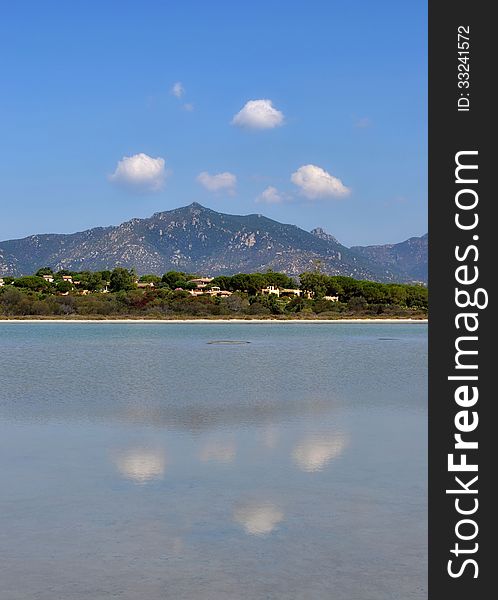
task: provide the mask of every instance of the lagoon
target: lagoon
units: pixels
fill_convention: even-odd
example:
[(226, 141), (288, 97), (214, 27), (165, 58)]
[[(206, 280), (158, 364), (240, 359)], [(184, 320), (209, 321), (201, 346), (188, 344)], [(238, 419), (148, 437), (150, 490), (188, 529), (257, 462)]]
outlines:
[(167, 326), (151, 323), (0, 323), (0, 580), (2, 600), (107, 599), (235, 600), (243, 599), (423, 600), (427, 594), (427, 325), (376, 323), (172, 323)]

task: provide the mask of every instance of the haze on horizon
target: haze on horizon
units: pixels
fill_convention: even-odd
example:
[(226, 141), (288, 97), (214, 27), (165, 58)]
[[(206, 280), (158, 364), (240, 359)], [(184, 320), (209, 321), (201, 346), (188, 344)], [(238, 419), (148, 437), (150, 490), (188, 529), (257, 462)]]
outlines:
[(138, 5), (130, 2), (99, 4), (95, 2), (63, 7), (59, 2), (28, 2), (6, 8), (0, 26), (0, 47), (6, 59), (0, 69), (4, 90), (1, 98), (0, 125), (3, 143), (0, 149), (0, 241), (40, 233), (68, 233), (144, 217), (197, 202), (219, 212), (241, 215), (255, 213), (308, 230), (321, 226), (348, 246), (397, 242), (427, 232), (427, 130), (426, 4), (355, 1), (346, 4), (322, 0), (306, 3), (253, 1), (250, 10), (222, 1), (205, 6), (191, 0), (173, 5), (147, 0)]

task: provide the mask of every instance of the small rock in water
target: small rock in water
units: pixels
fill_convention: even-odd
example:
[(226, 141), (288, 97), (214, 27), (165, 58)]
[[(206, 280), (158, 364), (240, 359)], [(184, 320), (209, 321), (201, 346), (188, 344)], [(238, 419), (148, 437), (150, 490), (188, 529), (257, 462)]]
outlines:
[(206, 342), (209, 344), (230, 345), (239, 344), (247, 344), (251, 343), (249, 341), (233, 340), (215, 340), (213, 341)]

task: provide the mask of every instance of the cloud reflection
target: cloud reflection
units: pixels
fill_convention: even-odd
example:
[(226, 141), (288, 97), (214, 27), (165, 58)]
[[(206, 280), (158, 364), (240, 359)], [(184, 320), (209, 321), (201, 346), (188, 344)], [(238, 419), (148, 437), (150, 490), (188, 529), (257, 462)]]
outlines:
[(164, 474), (166, 466), (166, 459), (163, 452), (158, 450), (139, 448), (135, 448), (117, 454), (114, 461), (121, 475), (139, 484), (144, 484), (148, 482), (162, 478)]
[(339, 457), (342, 453), (346, 445), (346, 436), (340, 432), (333, 435), (328, 435), (312, 436), (304, 439), (293, 450), (292, 457), (298, 468), (306, 472), (314, 472), (321, 471), (330, 461)]
[(247, 534), (259, 536), (266, 535), (272, 532), (283, 519), (284, 515), (282, 511), (275, 505), (266, 501), (265, 503), (249, 503), (236, 508), (233, 515), (234, 521), (242, 525)]

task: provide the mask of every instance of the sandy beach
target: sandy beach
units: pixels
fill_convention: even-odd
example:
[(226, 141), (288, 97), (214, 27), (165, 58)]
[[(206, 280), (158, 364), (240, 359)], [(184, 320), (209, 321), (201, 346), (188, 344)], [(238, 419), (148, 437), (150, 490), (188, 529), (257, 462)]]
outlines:
[(157, 324), (182, 324), (201, 323), (205, 324), (210, 323), (216, 324), (235, 323), (240, 323), (263, 324), (267, 323), (296, 324), (329, 324), (352, 323), (380, 323), (421, 324), (428, 324), (428, 319), (360, 319), (289, 319), (287, 320), (279, 319), (204, 319), (197, 319), (0, 319), (0, 323), (88, 323), (117, 324), (142, 324), (146, 323)]

